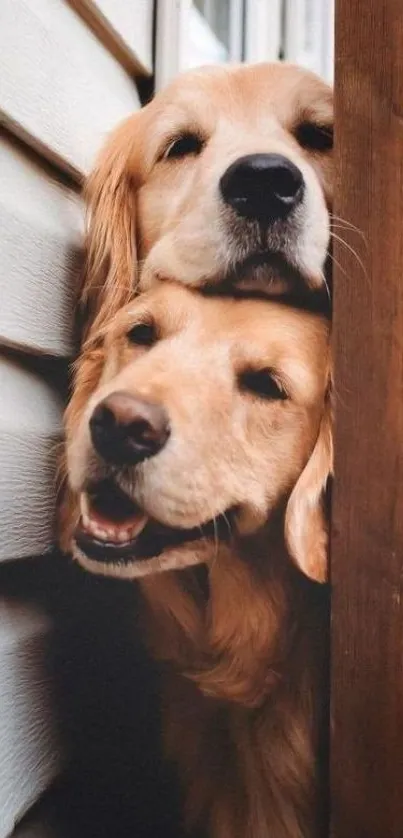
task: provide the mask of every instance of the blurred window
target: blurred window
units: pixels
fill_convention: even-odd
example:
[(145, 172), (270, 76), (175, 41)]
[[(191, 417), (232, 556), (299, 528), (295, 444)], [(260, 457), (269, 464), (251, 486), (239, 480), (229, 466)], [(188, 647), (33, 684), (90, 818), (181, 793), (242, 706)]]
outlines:
[(244, 49), (244, 0), (193, 0), (189, 8), (188, 25), (186, 29), (182, 50), (181, 68), (185, 69), (207, 63), (223, 63), (242, 60)]

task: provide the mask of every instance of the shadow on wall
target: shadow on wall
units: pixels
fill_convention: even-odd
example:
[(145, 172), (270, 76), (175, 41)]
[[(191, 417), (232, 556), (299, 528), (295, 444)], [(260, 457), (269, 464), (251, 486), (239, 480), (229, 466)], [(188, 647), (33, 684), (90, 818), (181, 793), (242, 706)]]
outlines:
[(2, 592), (12, 598), (41, 604), (54, 621), (55, 629), (50, 639), (47, 658), (50, 676), (54, 685), (54, 701), (62, 746), (67, 755), (67, 771), (57, 786), (38, 807), (29, 827), (21, 826), (16, 835), (45, 838), (156, 838), (181, 838), (178, 814), (178, 792), (173, 779), (161, 764), (159, 742), (158, 677), (141, 643), (139, 625), (139, 599), (136, 586), (88, 576), (64, 557), (54, 556), (0, 567), (0, 585)]

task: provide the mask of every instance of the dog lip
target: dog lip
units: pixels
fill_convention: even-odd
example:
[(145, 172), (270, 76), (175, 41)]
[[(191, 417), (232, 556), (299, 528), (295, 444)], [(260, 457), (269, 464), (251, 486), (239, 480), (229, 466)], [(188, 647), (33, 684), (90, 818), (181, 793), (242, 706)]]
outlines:
[(228, 524), (229, 511), (201, 525), (188, 529), (172, 528), (150, 519), (137, 537), (126, 542), (105, 541), (92, 536), (79, 524), (74, 536), (74, 540), (79, 550), (90, 559), (106, 564), (111, 563), (127, 563), (139, 562), (160, 556), (167, 548), (174, 548), (193, 541), (210, 538), (228, 539), (230, 532)]
[(249, 273), (260, 268), (268, 268), (270, 275), (268, 278), (269, 282), (278, 275), (282, 278), (292, 282), (293, 284), (300, 283), (305, 281), (299, 269), (291, 263), (281, 251), (272, 251), (266, 249), (261, 251), (253, 251), (243, 259), (238, 261), (229, 272), (227, 276), (232, 282), (236, 282), (246, 278)]
[[(136, 551), (138, 539), (133, 539), (127, 542), (123, 543), (110, 542), (97, 539), (91, 536), (79, 527), (75, 534), (75, 543), (82, 553), (83, 553), (89, 558), (104, 563), (134, 561), (150, 558), (150, 555), (145, 554), (140, 557), (135, 555)], [(159, 553), (153, 552), (153, 555), (159, 555)]]
[(276, 282), (280, 281), (282, 286), (286, 285), (289, 290), (295, 289), (296, 294), (310, 285), (310, 279), (280, 251), (265, 250), (253, 250), (244, 258), (234, 262), (225, 274), (218, 275), (214, 280), (210, 277), (202, 282), (200, 290), (205, 295), (215, 295), (219, 293), (231, 295), (238, 290), (242, 291), (242, 282), (248, 282), (248, 290), (252, 289), (254, 279), (262, 281), (262, 271), (264, 271), (264, 283), (267, 287), (267, 295), (271, 293), (271, 287), (275, 286)]
[(313, 311), (329, 312), (330, 308), (331, 293), (328, 285), (322, 278), (306, 275), (279, 252), (261, 251), (255, 251), (242, 260), (234, 263), (232, 267), (226, 274), (204, 282), (198, 290), (205, 296), (224, 296), (246, 298), (255, 297), (261, 299), (265, 299), (273, 297), (282, 302)]
[(137, 537), (148, 521), (149, 516), (127, 495), (117, 485), (114, 481), (105, 479), (80, 495), (81, 527), (88, 535), (100, 541), (118, 543), (124, 543)]

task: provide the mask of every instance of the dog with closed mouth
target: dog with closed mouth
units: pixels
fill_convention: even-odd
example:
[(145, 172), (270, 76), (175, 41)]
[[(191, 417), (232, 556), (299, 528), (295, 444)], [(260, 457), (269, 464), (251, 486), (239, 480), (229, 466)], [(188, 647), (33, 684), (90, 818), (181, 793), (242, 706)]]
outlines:
[(265, 64), (206, 68), (181, 75), (147, 105), (117, 128), (101, 153), (86, 188), (89, 216), (86, 265), (81, 293), (84, 334), (93, 322), (99, 325), (129, 300), (135, 291), (150, 288), (156, 280), (172, 279), (193, 287), (259, 290), (274, 297), (326, 291), (326, 261), (328, 257), (333, 179), (332, 149), (333, 131), (332, 90), (311, 72), (290, 64)]
[(143, 593), (147, 641), (163, 672), (163, 731), (166, 755), (177, 767), (184, 795), (184, 819), (189, 836), (201, 829), (211, 838), (312, 838), (319, 834), (319, 787), (316, 765), (320, 729), (326, 614), (319, 583), (325, 581), (327, 531), (322, 497), (332, 465), (329, 324), (325, 317), (273, 301), (210, 296), (170, 281), (156, 284), (91, 331), (78, 362), (74, 391), (66, 416), (66, 454), (68, 489), (62, 512), (62, 544), (86, 570), (99, 574), (138, 581)]

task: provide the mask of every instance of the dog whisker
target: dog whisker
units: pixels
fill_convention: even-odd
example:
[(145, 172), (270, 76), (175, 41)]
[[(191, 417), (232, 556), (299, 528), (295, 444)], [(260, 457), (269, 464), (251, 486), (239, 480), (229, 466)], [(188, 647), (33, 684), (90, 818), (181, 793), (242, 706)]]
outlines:
[(334, 213), (330, 213), (330, 223), (332, 224), (333, 221), (339, 222), (345, 226), (346, 228), (350, 229), (355, 232), (366, 242), (366, 238), (364, 232), (358, 227), (347, 220), (340, 216), (335, 215)]
[(356, 260), (362, 271), (365, 278), (368, 283), (369, 281), (368, 273), (364, 263), (355, 249), (347, 242), (340, 236), (332, 231), (331, 234), (333, 239), (346, 248), (352, 255)]
[[(330, 223), (330, 236), (335, 232), (333, 231), (338, 231), (342, 233), (349, 234), (356, 232), (350, 228), (345, 226), (341, 224), (336, 224)], [(368, 252), (368, 243), (363, 234), (360, 238), (363, 246), (366, 252)]]
[(228, 518), (227, 514), (225, 512), (221, 514), (227, 526), (229, 535), (231, 536), (232, 534), (232, 529), (230, 521)]
[(350, 279), (349, 275), (347, 273), (340, 263), (333, 254), (334, 253), (329, 253), (329, 258), (331, 262), (335, 265), (348, 280)]
[(214, 548), (215, 550), (213, 560), (215, 562), (217, 561), (218, 555), (219, 542), (218, 538), (217, 523), (216, 516), (213, 516), (214, 536)]
[(322, 271), (321, 273), (321, 277), (325, 288), (327, 297), (330, 304), (331, 304), (332, 300), (331, 299), (331, 294), (329, 286), (324, 272)]

